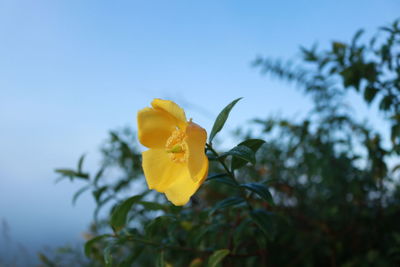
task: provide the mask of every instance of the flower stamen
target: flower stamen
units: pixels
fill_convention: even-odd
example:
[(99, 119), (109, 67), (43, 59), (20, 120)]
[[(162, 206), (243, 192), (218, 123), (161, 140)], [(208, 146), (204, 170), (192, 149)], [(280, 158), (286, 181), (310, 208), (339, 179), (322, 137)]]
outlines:
[(187, 148), (187, 146), (185, 142), (186, 136), (185, 132), (181, 131), (182, 130), (176, 129), (171, 135), (168, 139), (165, 146), (166, 150), (166, 151), (169, 155), (170, 159), (175, 162), (180, 163), (186, 162), (188, 157), (186, 152)]
[(172, 153), (182, 153), (183, 151), (182, 145), (178, 144), (176, 145), (170, 149), (167, 149), (167, 152)]

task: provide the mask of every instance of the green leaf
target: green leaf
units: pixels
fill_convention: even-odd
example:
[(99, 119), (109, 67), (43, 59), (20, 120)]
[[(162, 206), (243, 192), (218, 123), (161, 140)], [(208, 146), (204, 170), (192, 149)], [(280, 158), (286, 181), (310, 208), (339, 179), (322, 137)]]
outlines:
[(245, 241), (246, 231), (247, 231), (251, 230), (251, 226), (250, 224), (252, 223), (251, 219), (246, 216), (239, 224), (240, 225), (236, 225), (235, 228), (233, 235), (233, 239), (234, 247), (237, 247), (244, 239)]
[(106, 267), (111, 267), (112, 265), (112, 257), (111, 250), (113, 246), (113, 244), (111, 244), (109, 245), (105, 248), (103, 252), (104, 256), (104, 260), (105, 264)]
[(62, 175), (67, 176), (72, 180), (73, 177), (83, 178), (84, 179), (88, 179), (89, 177), (90, 176), (86, 173), (83, 173), (77, 172), (71, 169), (55, 169), (55, 173), (56, 172)]
[(82, 168), (85, 156), (85, 154), (83, 154), (80, 158), (78, 162), (78, 166), (77, 167), (78, 173), (82, 173)]
[(103, 186), (97, 189), (92, 192), (93, 196), (95, 199), (96, 203), (99, 203), (102, 195), (107, 189), (109, 187), (105, 186)]
[(250, 215), (252, 219), (255, 223), (265, 235), (268, 239), (272, 239), (274, 235), (274, 228), (273, 226), (271, 213), (268, 212), (264, 210), (258, 209), (259, 210), (254, 210), (250, 212)]
[(158, 254), (157, 252), (156, 266), (159, 267), (165, 267), (166, 263), (165, 265), (164, 255), (164, 251), (162, 249)]
[(84, 251), (86, 256), (89, 257), (90, 257), (91, 251), (92, 253), (92, 248), (95, 244), (96, 243), (103, 239), (112, 236), (109, 234), (104, 234), (95, 237), (86, 242), (84, 246)]
[(70, 169), (55, 169), (54, 171), (57, 173), (62, 174), (60, 175), (66, 176), (72, 179), (75, 176), (76, 172), (74, 170)]
[(140, 195), (139, 195), (128, 198), (116, 207), (112, 213), (110, 223), (112, 227), (115, 231), (119, 231), (120, 230), (125, 226), (128, 213), (130, 210), (132, 205), (140, 200), (144, 196)]
[(108, 196), (97, 203), (97, 205), (93, 213), (94, 220), (97, 222), (98, 218), (98, 215), (102, 207), (111, 200), (114, 198), (112, 197), (114, 196), (110, 195)]
[(63, 175), (68, 176), (74, 176), (76, 172), (74, 170), (68, 169), (55, 169), (54, 171)]
[(388, 95), (384, 97), (381, 101), (379, 105), (379, 109), (386, 111), (389, 110), (393, 102), (393, 100), (396, 98), (392, 95)]
[(257, 152), (260, 147), (265, 143), (265, 141), (261, 139), (247, 139), (239, 144), (239, 145), (243, 145), (248, 147), (254, 151), (255, 152)]
[(161, 231), (167, 226), (173, 224), (171, 223), (176, 219), (169, 215), (163, 215), (165, 216), (160, 216), (152, 220), (145, 225), (145, 229), (146, 235), (151, 237), (154, 236)]
[(73, 195), (72, 203), (74, 206), (78, 198), (81, 194), (89, 189), (90, 189), (90, 185), (87, 185), (85, 186), (80, 189)]
[(228, 117), (231, 110), (238, 101), (243, 98), (239, 98), (233, 101), (222, 110), (217, 117), (212, 128), (209, 138), (209, 142), (211, 143), (215, 136), (223, 127)]
[(159, 203), (146, 201), (140, 201), (139, 204), (140, 204), (147, 210), (154, 210), (152, 211), (159, 210), (165, 210), (167, 208), (166, 206)]
[(48, 258), (45, 254), (39, 252), (38, 255), (38, 256), (40, 260), (44, 265), (42, 266), (52, 267), (56, 267), (56, 264), (52, 261), (49, 259)]
[(81, 178), (86, 180), (89, 179), (89, 174), (87, 173), (77, 173), (76, 172), (75, 177)]
[(262, 199), (266, 200), (269, 204), (273, 205), (274, 203), (272, 196), (268, 189), (268, 187), (263, 184), (259, 183), (246, 183), (239, 186), (242, 187), (256, 194), (262, 198)]
[(208, 225), (205, 225), (201, 227), (200, 227), (195, 231), (193, 231), (193, 235), (191, 235), (189, 240), (194, 246), (198, 246), (203, 239), (206, 235), (206, 234), (215, 230), (216, 227), (217, 229), (217, 224), (212, 224)]
[(354, 47), (356, 43), (361, 36), (364, 32), (364, 30), (363, 29), (359, 29), (353, 37), (352, 40), (352, 46)]
[(214, 174), (216, 175), (209, 176), (206, 181), (213, 181), (226, 184), (230, 186), (232, 186), (236, 187), (238, 185), (237, 182), (226, 174)]
[(129, 179), (122, 179), (117, 183), (113, 186), (113, 189), (115, 193), (116, 193), (122, 190), (122, 189), (126, 189), (129, 184), (130, 184), (131, 180)]
[(87, 180), (89, 179), (89, 174), (87, 173), (77, 173), (76, 172), (75, 177), (81, 178)]
[[(251, 149), (254, 153), (254, 155), (265, 142), (264, 140), (258, 139), (249, 139), (240, 143), (238, 146), (245, 146)], [(247, 161), (237, 157), (234, 157), (232, 160), (231, 167), (232, 169), (236, 169), (240, 168), (246, 164), (247, 162)]]
[(254, 165), (256, 162), (255, 154), (253, 150), (246, 146), (242, 145), (239, 145), (233, 148), (229, 151), (225, 153), (220, 156), (221, 157), (231, 156), (236, 157), (245, 161), (246, 162), (250, 162)]
[(400, 124), (394, 124), (391, 128), (391, 140), (393, 144), (396, 144), (396, 140), (399, 136), (400, 138)]
[(137, 258), (138, 257), (139, 257), (144, 250), (145, 246), (139, 246), (134, 249), (134, 250), (129, 253), (128, 257), (123, 260), (120, 264), (119, 267), (129, 267), (134, 266), (134, 263)]
[(241, 197), (229, 197), (217, 203), (210, 211), (210, 216), (218, 210), (221, 209), (232, 206), (240, 204), (244, 202), (244, 199)]
[(98, 185), (97, 184), (99, 180), (102, 176), (104, 172), (106, 167), (104, 166), (102, 166), (98, 171), (95, 176), (94, 180), (93, 184), (94, 182), (94, 185)]
[(369, 86), (365, 88), (364, 95), (364, 99), (368, 102), (366, 103), (371, 103), (375, 97), (379, 90), (371, 86)]
[(215, 251), (209, 258), (208, 262), (207, 267), (216, 267), (225, 257), (229, 255), (230, 251), (229, 249), (222, 249)]
[(334, 42), (336, 41), (332, 42), (332, 50), (334, 54), (338, 55), (342, 55), (344, 52), (347, 46), (346, 44), (339, 42)]
[(357, 67), (359, 67), (357, 65), (353, 65), (351, 66), (346, 68), (340, 72), (341, 77), (342, 75), (343, 80), (343, 84), (345, 88), (352, 86), (358, 91), (359, 89), (361, 78), (359, 71)]

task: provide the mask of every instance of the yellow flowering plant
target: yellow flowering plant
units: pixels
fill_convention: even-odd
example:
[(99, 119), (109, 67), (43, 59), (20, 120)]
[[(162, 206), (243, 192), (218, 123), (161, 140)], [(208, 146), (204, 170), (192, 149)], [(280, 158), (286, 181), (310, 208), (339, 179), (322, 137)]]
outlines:
[[(240, 255), (222, 245), (213, 250), (201, 249), (203, 242), (214, 239), (212, 232), (206, 233), (210, 226), (219, 226), (210, 216), (220, 215), (223, 209), (237, 208), (238, 216), (252, 217), (258, 230), (271, 237), (271, 233), (266, 230), (264, 222), (269, 215), (262, 210), (256, 209), (259, 205), (251, 202), (248, 195), (250, 191), (271, 206), (272, 198), (266, 186), (259, 183), (241, 183), (235, 176), (236, 170), (245, 167), (247, 163), (256, 164), (255, 154), (265, 141), (258, 139), (247, 139), (228, 151), (220, 153), (213, 147), (212, 142), (215, 137), (222, 129), (232, 109), (241, 98), (233, 101), (223, 109), (217, 117), (208, 137), (205, 129), (198, 125), (191, 119), (187, 119), (185, 112), (180, 106), (170, 100), (154, 99), (149, 107), (139, 110), (137, 114), (137, 140), (148, 149), (140, 153), (131, 132), (117, 133), (112, 131), (110, 143), (103, 151), (108, 159), (92, 180), (82, 171), (83, 157), (79, 160), (77, 171), (66, 169), (56, 170), (66, 177), (79, 177), (92, 182), (89, 186), (85, 186), (75, 194), (74, 201), (85, 191), (92, 188), (92, 192), (98, 206), (95, 212), (96, 222), (100, 208), (105, 207), (107, 203), (114, 203), (110, 212), (109, 224), (114, 232), (95, 236), (85, 244), (85, 255), (93, 257), (95, 247), (105, 245), (103, 264), (112, 266), (112, 255), (118, 254), (117, 247), (130, 242), (137, 242), (143, 246), (160, 247), (157, 261), (168, 262), (162, 258), (166, 251), (196, 251), (188, 257), (182, 257), (178, 262), (202, 266), (204, 260), (215, 265), (226, 257)], [(123, 179), (113, 186), (101, 183), (105, 171), (116, 165), (125, 171), (127, 179)], [(121, 190), (138, 180), (146, 181), (148, 190), (136, 190), (135, 194), (121, 201), (115, 202)], [(179, 245), (173, 237), (175, 232), (178, 238), (182, 231), (192, 237), (185, 241), (191, 248)], [(201, 194), (196, 194), (200, 187), (207, 179), (209, 182)], [(128, 226), (135, 222), (141, 222), (144, 227), (134, 228)], [(227, 197), (214, 197), (212, 192), (219, 192)], [(154, 194), (153, 190), (165, 194), (167, 201), (161, 198), (159, 193)], [(152, 211), (162, 212), (160, 216), (151, 215)], [(165, 239), (164, 231), (170, 236)], [(211, 167), (209, 161), (216, 162)], [(95, 230), (99, 222), (93, 225)], [(147, 262), (146, 258), (139, 261)], [(204, 208), (198, 210), (199, 205)]]
[(142, 164), (144, 173), (149, 189), (154, 189), (165, 194), (170, 201), (175, 205), (185, 205), (204, 181), (208, 172), (208, 159), (205, 153), (205, 145), (207, 137), (206, 131), (191, 120), (187, 121), (184, 110), (175, 103), (168, 100), (154, 99), (151, 104), (152, 108), (145, 108), (139, 111), (137, 116), (138, 130), (138, 137), (141, 144), (150, 148), (142, 153)]

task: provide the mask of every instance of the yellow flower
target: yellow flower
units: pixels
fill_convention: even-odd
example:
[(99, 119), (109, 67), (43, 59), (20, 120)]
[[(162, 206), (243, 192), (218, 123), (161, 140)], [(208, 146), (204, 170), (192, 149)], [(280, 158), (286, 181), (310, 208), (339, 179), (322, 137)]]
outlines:
[(165, 193), (167, 198), (175, 205), (185, 205), (204, 181), (208, 172), (208, 161), (204, 150), (207, 137), (206, 131), (198, 125), (191, 121), (187, 121), (184, 110), (175, 103), (171, 101), (158, 99), (154, 99), (151, 104), (152, 108), (145, 108), (139, 111), (137, 116), (138, 126), (138, 137), (140, 142), (150, 149), (142, 153), (142, 165), (149, 189), (154, 189), (160, 192)]

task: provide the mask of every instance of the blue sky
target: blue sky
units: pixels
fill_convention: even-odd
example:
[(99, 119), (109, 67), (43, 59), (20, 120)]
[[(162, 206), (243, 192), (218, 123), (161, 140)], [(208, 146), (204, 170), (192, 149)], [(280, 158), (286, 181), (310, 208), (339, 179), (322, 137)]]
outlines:
[[(99, 160), (97, 151), (108, 130), (127, 125), (135, 127), (137, 110), (149, 105), (153, 98), (169, 98), (186, 108), (188, 116), (209, 130), (220, 109), (236, 97), (245, 97), (233, 112), (229, 122), (230, 130), (255, 117), (279, 113), (291, 116), (305, 115), (309, 104), (308, 100), (286, 83), (260, 76), (257, 70), (250, 67), (251, 61), (258, 55), (289, 58), (297, 54), (300, 45), (309, 46), (316, 42), (323, 46), (334, 40), (349, 40), (358, 28), (365, 28), (371, 35), (380, 26), (390, 23), (399, 16), (400, 2), (396, 0), (317, 1), (313, 0), (281, 1), (102, 1), (2, 0), (0, 4), (0, 120), (0, 220), (5, 218), (10, 225), (13, 239), (34, 250), (43, 246), (76, 242), (90, 220), (93, 204), (89, 197), (83, 197), (76, 207), (71, 206), (71, 196), (79, 185), (64, 183), (54, 185), (53, 168), (74, 166), (81, 153), (88, 153), (88, 169), (94, 168)], [(377, 126), (382, 118), (373, 109), (368, 109), (354, 96), (349, 101), (355, 106), (360, 118), (369, 117)]]

